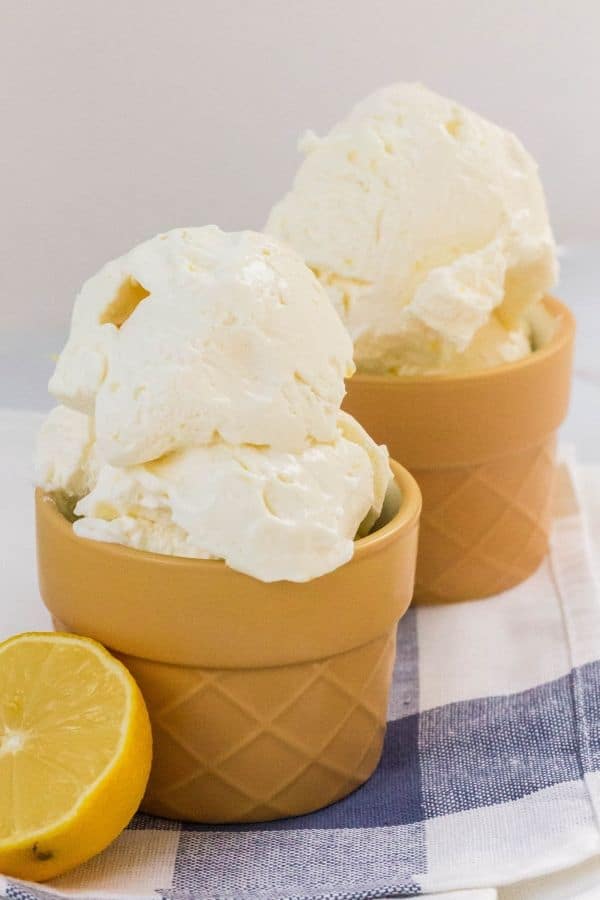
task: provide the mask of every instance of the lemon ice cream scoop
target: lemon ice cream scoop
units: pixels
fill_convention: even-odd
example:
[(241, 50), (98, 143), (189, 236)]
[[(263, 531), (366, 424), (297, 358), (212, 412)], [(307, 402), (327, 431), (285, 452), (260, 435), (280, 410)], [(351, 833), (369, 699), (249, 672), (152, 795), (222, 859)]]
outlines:
[(65, 406), (57, 406), (49, 413), (42, 425), (37, 440), (34, 462), (38, 483), (43, 484), (48, 491), (61, 492), (70, 497), (81, 497), (94, 487), (100, 466), (95, 440), (93, 418), (83, 413)]
[(351, 417), (340, 411), (345, 378), (353, 372), (352, 342), (321, 285), (295, 252), (269, 237), (251, 232), (230, 235), (211, 227), (180, 230), (156, 237), (109, 265), (87, 282), (76, 301), (70, 335), (49, 386), (61, 402), (41, 429), (36, 457), (38, 484), (67, 498), (63, 508), (74, 515), (74, 531), (82, 537), (121, 543), (141, 550), (187, 557), (223, 559), (233, 568), (265, 581), (305, 581), (337, 568), (352, 557), (354, 536), (379, 515), (391, 475), (386, 448), (377, 446)]
[(305, 448), (311, 441), (332, 441), (336, 435), (336, 416), (344, 393), (343, 378), (353, 373), (352, 345), (320, 285), (299, 257), (269, 237), (253, 232), (227, 234), (213, 226), (175, 230), (153, 238), (110, 263), (85, 284), (75, 302), (69, 338), (48, 389), (63, 404), (93, 415), (99, 453), (111, 464), (128, 465), (153, 460), (167, 452), (216, 441), (265, 445), (292, 452)]
[[(231, 567), (267, 582), (276, 580), (305, 581), (329, 571), (352, 559), (353, 541), (359, 525), (372, 509), (380, 510), (389, 480), (388, 457), (348, 415), (341, 412), (338, 436), (333, 442), (316, 444), (296, 453), (246, 445), (234, 446), (220, 442), (171, 453), (154, 462), (123, 468), (104, 466), (94, 490), (79, 501), (74, 513), (83, 517), (73, 523), (77, 535), (125, 544), (139, 549), (190, 557), (223, 558)], [(344, 435), (345, 419), (353, 422), (351, 438)]]
[(289, 193), (272, 209), (266, 229), (288, 243), (302, 255), (326, 289), (353, 340), (358, 370), (401, 374), (486, 368), (526, 356), (531, 350), (527, 313), (554, 284), (557, 272), (554, 243), (536, 164), (515, 136), (452, 101), (416, 84), (400, 83), (379, 90), (359, 104), (322, 139), (309, 132), (300, 144), (304, 157)]

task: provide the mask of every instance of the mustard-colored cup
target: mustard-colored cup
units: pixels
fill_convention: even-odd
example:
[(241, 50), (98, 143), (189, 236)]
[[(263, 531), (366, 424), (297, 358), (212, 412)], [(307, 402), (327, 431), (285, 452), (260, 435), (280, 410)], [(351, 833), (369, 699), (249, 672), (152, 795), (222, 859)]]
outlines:
[(423, 501), (414, 602), (451, 602), (481, 598), (510, 588), (532, 574), (547, 553), (550, 522), (556, 432), (568, 409), (575, 326), (571, 312), (555, 298), (543, 301), (555, 324), (548, 335), (536, 335), (540, 346), (527, 358), (477, 373), (412, 376), (355, 375), (348, 382), (344, 408), (358, 419), (376, 441), (386, 443), (391, 454), (409, 468), (420, 485)]
[(113, 651), (133, 673), (145, 697), (153, 727), (154, 761), (143, 810), (163, 816), (212, 823), (261, 821), (307, 813), (342, 798), (366, 781), (379, 762), (385, 729), (388, 695), (394, 659), (396, 626), (412, 598), (421, 497), (415, 481), (402, 467), (392, 462), (394, 476), (378, 526), (372, 534), (355, 542), (355, 554), (348, 564), (307, 583), (276, 582), (268, 584), (228, 568), (223, 562), (168, 557), (78, 538), (50, 495), (36, 491), (38, 564), (40, 591), (58, 629), (93, 637)]

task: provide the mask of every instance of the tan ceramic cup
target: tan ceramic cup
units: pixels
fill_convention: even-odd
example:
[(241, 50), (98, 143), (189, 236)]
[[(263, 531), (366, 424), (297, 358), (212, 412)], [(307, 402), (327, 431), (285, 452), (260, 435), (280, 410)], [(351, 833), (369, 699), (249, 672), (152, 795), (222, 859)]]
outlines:
[(556, 324), (548, 342), (525, 359), (475, 374), (408, 376), (355, 375), (348, 383), (344, 408), (358, 419), (373, 438), (388, 445), (390, 453), (410, 469), (420, 485), (423, 501), (414, 602), (441, 603), (481, 598), (510, 588), (530, 575), (544, 558), (548, 546), (556, 432), (568, 409), (575, 325), (570, 311), (557, 300), (548, 297), (544, 302)]
[(281, 582), (267, 584), (230, 569), (221, 562), (168, 557), (78, 538), (49, 495), (36, 491), (36, 507), (39, 583), (42, 595), (57, 628), (96, 638), (122, 659), (137, 680), (148, 706), (154, 735), (154, 763), (143, 808), (150, 813), (199, 822), (238, 822), (261, 821), (307, 813), (342, 798), (366, 781), (379, 762), (385, 730), (387, 703), (394, 659), (396, 626), (412, 598), (421, 498), (415, 480), (394, 462), (394, 479), (376, 532), (357, 541), (352, 561), (328, 574), (304, 584)]

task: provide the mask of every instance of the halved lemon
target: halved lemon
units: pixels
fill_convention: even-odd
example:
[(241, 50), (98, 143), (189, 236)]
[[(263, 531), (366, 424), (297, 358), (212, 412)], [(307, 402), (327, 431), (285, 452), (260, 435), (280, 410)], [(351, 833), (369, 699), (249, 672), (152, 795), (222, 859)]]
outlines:
[(152, 752), (151, 732), (147, 711), (140, 690), (126, 668), (95, 641), (72, 635), (52, 633), (33, 633), (16, 636), (0, 645), (0, 873), (38, 882), (57, 876), (101, 851), (126, 827), (141, 801), (149, 775)]

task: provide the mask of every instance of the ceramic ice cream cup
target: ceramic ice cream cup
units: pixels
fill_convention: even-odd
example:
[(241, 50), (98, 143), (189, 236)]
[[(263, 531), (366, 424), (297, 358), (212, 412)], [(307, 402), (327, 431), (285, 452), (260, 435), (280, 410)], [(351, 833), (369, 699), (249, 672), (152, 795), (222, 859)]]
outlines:
[(550, 523), (556, 432), (566, 414), (569, 399), (575, 324), (571, 312), (556, 299), (546, 298), (545, 328), (534, 334), (535, 351), (524, 359), (476, 373), (412, 376), (355, 375), (348, 383), (344, 408), (358, 419), (376, 441), (386, 443), (392, 456), (401, 459), (417, 480), (424, 496), (414, 601), (434, 603), (460, 601), (485, 597), (510, 588), (528, 577), (538, 566), (547, 552)]
[(328, 574), (305, 583), (277, 582), (265, 583), (228, 568), (223, 562), (161, 556), (77, 537), (50, 495), (36, 491), (38, 562), (40, 590), (57, 628), (96, 638), (122, 659), (139, 683), (149, 709), (154, 734), (154, 763), (143, 809), (162, 816), (212, 823), (263, 821), (307, 813), (342, 798), (369, 778), (379, 761), (385, 732), (387, 703), (395, 651), (396, 626), (412, 598), (421, 498), (416, 482), (400, 465), (391, 463), (395, 477), (375, 531), (356, 542), (353, 560)]

